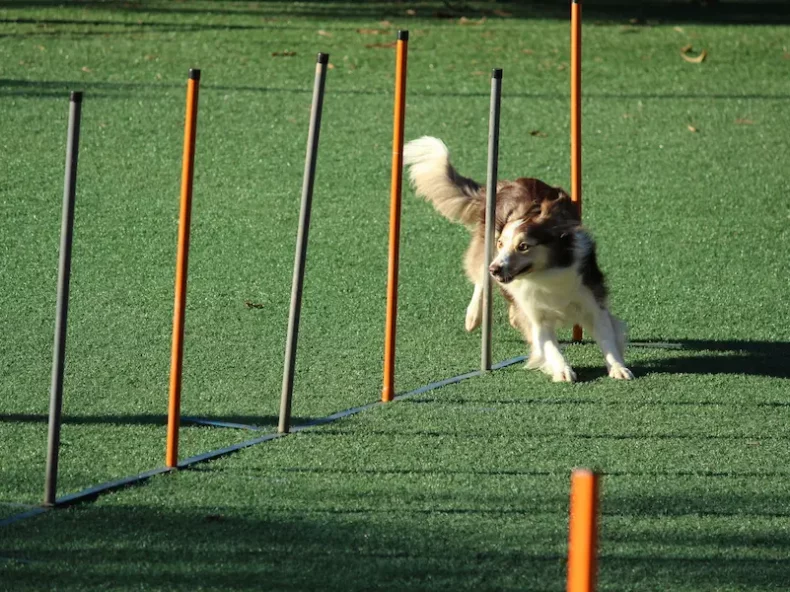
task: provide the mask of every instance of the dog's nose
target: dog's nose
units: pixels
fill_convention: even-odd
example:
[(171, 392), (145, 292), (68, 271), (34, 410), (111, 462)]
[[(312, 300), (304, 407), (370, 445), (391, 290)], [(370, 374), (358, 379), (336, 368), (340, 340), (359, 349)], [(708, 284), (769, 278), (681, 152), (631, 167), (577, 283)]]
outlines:
[(502, 265), (495, 262), (490, 264), (489, 268), (489, 272), (494, 275), (499, 275), (502, 270)]

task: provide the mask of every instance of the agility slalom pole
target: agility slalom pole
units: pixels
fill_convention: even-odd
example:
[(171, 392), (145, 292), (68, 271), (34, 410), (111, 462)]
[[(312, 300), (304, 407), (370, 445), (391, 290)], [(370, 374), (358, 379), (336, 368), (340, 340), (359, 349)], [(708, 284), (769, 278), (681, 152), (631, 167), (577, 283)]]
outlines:
[[(582, 213), (582, 194), (581, 169), (582, 165), (581, 148), (581, 45), (582, 41), (581, 34), (581, 0), (573, 0), (571, 7), (571, 199), (577, 206), (580, 218)], [(573, 329), (572, 341), (578, 342), (582, 340), (583, 332), (581, 326), (575, 325)]]
[(324, 53), (318, 53), (307, 144), (305, 165), (293, 276), (284, 368), (278, 429), (278, 433), (288, 433), (290, 428), (291, 410), (299, 326), (310, 220), (323, 102), (325, 82), (329, 55)]
[(395, 391), (394, 380), (397, 313), (398, 277), (402, 184), (405, 105), (408, 35), (408, 31), (400, 30), (397, 35), (393, 140), (389, 248), (386, 321), (385, 330), (383, 387), (381, 401), (388, 402), (393, 400)]
[(186, 299), (188, 259), (190, 230), (197, 116), (200, 75), (200, 69), (190, 69), (188, 79), (182, 170), (175, 287), (175, 296), (169, 397), (166, 461), (167, 468), (175, 468), (178, 463), (178, 443), (180, 420), (180, 407), (182, 380), (184, 326)]
[(597, 572), (597, 561), (598, 475), (588, 469), (578, 469), (573, 471), (571, 479), (571, 496), (568, 559), (567, 592), (593, 592), (596, 586)]
[(63, 387), (69, 294), (76, 186), (82, 99), (82, 92), (71, 92), (70, 96), (66, 154), (59, 263), (57, 286), (57, 298), (49, 415), (47, 457), (46, 462), (44, 504), (49, 506), (55, 504), (56, 496), (62, 412)]
[(499, 131), (502, 78), (502, 69), (493, 69), (491, 80), (491, 88), (487, 176), (485, 222), (485, 247), (483, 277), (484, 277), (483, 292), (482, 342), (481, 347), (481, 370), (485, 372), (491, 370), (492, 356), (492, 281), (488, 268), (493, 258), (494, 246), (496, 202), (496, 193), (498, 169)]

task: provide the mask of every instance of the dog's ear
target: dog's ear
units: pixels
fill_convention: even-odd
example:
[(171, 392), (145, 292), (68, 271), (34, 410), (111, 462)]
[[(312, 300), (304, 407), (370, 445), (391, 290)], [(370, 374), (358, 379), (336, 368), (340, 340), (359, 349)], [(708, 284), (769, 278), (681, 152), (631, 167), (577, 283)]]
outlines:
[(558, 188), (554, 188), (551, 197), (542, 201), (540, 217), (541, 220), (556, 219), (575, 221), (579, 221), (579, 214), (577, 206), (571, 200), (570, 196), (564, 191)]

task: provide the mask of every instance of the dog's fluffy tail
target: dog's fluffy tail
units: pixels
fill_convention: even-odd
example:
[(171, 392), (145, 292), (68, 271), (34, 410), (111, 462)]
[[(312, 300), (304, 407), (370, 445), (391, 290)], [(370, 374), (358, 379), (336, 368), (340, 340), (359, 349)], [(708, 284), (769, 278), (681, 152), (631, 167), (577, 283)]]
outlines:
[(404, 164), (409, 166), (409, 176), (416, 193), (433, 204), (436, 210), (448, 219), (468, 225), (475, 225), (481, 218), (485, 208), (484, 191), (478, 183), (459, 174), (450, 163), (449, 151), (445, 144), (437, 138), (426, 136), (409, 142), (404, 146)]

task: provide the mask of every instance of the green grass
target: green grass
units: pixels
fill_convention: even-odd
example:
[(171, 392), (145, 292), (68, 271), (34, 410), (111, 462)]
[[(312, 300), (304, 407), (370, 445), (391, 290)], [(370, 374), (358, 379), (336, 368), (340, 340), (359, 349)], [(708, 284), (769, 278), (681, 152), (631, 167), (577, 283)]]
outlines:
[[(51, 588), (240, 589), (563, 589), (569, 471), (576, 465), (603, 470), (601, 590), (779, 590), (790, 580), (788, 514), (788, 266), (790, 83), (786, 25), (750, 26), (667, 21), (632, 25), (627, 12), (605, 20), (592, 10), (584, 31), (584, 219), (596, 237), (615, 312), (629, 322), (632, 339), (682, 342), (684, 350), (631, 349), (627, 357), (639, 380), (624, 384), (606, 379), (599, 353), (591, 343), (567, 348), (583, 382), (561, 386), (517, 366), (270, 443), (100, 499), (93, 505), (55, 512), (4, 529), (0, 542), (0, 585), (14, 590)], [(365, 45), (391, 42), (398, 27), (411, 29), (406, 136), (437, 135), (446, 141), (461, 172), (484, 180), (490, 67), (504, 68), (500, 175), (531, 175), (568, 186), (568, 24), (507, 4), (495, 5), (516, 14), (470, 25), (432, 15), (443, 6), (379, 3), (189, 2), (73, 3), (6, 3), (0, 6), (0, 98), (2, 113), (0, 204), (0, 519), (39, 502), (42, 495), (68, 89), (84, 89), (59, 494), (163, 465), (185, 81), (188, 67), (202, 67), (184, 369), (183, 413), (274, 427), (278, 410), (285, 332), (315, 51), (331, 54), (317, 174), (294, 401), (295, 422), (376, 400), (380, 392), (385, 293), (393, 66), (393, 50)], [(397, 381), (399, 393), (477, 367), (480, 337), (463, 331), (463, 316), (471, 291), (460, 269), (467, 236), (406, 191), (404, 195)], [(183, 426), (182, 457), (244, 440), (250, 432)], [(525, 353), (498, 306), (494, 351), (497, 360)], [(678, 51), (687, 42), (710, 53), (702, 65), (683, 62)], [(496, 6), (477, 2), (467, 14), (475, 19)]]

